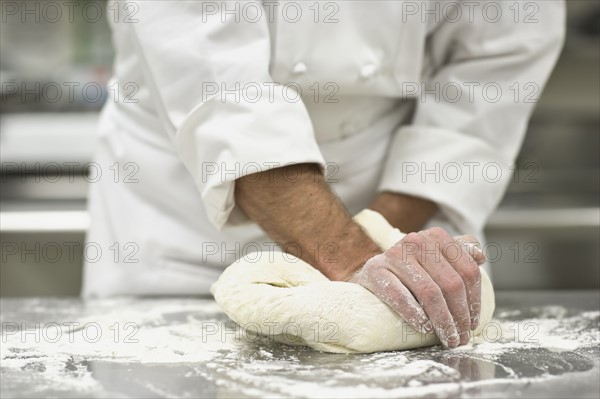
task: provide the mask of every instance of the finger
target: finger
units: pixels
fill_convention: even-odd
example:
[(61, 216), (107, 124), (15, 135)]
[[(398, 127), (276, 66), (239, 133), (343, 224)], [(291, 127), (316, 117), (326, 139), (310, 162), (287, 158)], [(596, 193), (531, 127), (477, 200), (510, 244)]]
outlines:
[[(441, 246), (441, 252), (448, 262), (459, 275), (464, 283), (470, 317), (470, 329), (475, 330), (479, 323), (481, 307), (481, 275), (479, 267), (475, 262), (473, 257), (469, 255), (462, 245), (449, 235), (444, 229), (438, 228), (431, 228), (424, 232), (429, 238), (435, 242), (439, 242)], [(460, 236), (470, 238), (474, 240), (473, 236)]]
[(455, 236), (453, 239), (462, 246), (465, 251), (473, 258), (478, 265), (482, 264), (487, 260), (479, 242), (474, 236), (470, 235), (463, 235), (459, 236)]
[[(423, 241), (422, 248), (416, 255), (419, 262), (432, 279), (441, 289), (453, 319), (457, 326), (459, 332), (461, 345), (468, 343), (470, 336), (470, 330), (471, 320), (466, 285), (459, 273), (453, 267), (442, 253), (443, 241), (436, 237), (435, 240), (430, 238), (427, 232), (423, 232), (422, 237)], [(436, 235), (441, 236), (445, 233), (442, 229), (438, 229), (442, 232), (436, 232)], [(447, 239), (451, 240), (450, 235)]]
[(425, 334), (429, 334), (434, 332), (432, 324), (423, 309), (416, 300), (411, 293), (398, 279), (399, 278), (386, 268), (369, 266), (368, 261), (362, 271), (355, 281), (370, 291), (390, 307), (406, 322), (417, 331)]
[(391, 270), (410, 291), (417, 300), (431, 321), (437, 336), (444, 346), (452, 348), (457, 346), (460, 341), (460, 337), (452, 316), (440, 288), (412, 255), (405, 255), (404, 252), (414, 251), (418, 251), (418, 243), (414, 242), (419, 240), (416, 233), (410, 233), (401, 241), (388, 250), (384, 255)]

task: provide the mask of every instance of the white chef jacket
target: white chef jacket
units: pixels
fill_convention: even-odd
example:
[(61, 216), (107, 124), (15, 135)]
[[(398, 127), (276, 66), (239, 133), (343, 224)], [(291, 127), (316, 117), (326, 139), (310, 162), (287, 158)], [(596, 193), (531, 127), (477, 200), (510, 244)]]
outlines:
[(441, 209), (429, 225), (441, 225), (454, 234), (469, 232), (480, 236), (486, 220), (498, 204), (511, 177), (510, 170), (519, 149), (532, 108), (559, 54), (564, 34), (564, 5), (562, 1), (510, 2), (375, 1), (285, 2), (126, 1), (108, 4), (116, 54), (111, 88), (119, 89), (103, 109), (99, 129), (101, 138), (93, 164), (89, 202), (92, 224), (86, 240), (83, 296), (206, 294), (224, 267), (239, 257), (260, 249), (275, 250), (273, 242), (235, 205), (234, 180), (248, 174), (296, 163), (321, 164), (334, 191), (353, 214), (366, 207), (379, 191), (391, 191), (431, 199)]

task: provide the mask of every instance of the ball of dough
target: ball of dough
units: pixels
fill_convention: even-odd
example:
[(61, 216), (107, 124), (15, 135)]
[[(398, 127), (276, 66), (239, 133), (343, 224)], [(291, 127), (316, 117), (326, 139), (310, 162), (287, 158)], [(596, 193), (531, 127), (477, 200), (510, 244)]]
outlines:
[[(339, 353), (366, 353), (409, 349), (434, 345), (440, 343), (434, 334), (421, 334), (406, 323), (389, 307), (364, 287), (353, 283), (331, 281), (312, 266), (292, 255), (280, 252), (255, 252), (242, 257), (226, 269), (211, 289), (215, 299), (229, 317), (247, 331), (267, 336), (279, 342), (294, 345), (305, 345), (320, 351)], [(386, 250), (402, 238), (403, 234), (388, 223), (379, 213), (366, 209), (353, 218), (382, 249)], [(482, 268), (482, 302), (479, 328), (474, 332), (477, 336), (491, 319), (494, 309), (494, 294), (490, 279)]]

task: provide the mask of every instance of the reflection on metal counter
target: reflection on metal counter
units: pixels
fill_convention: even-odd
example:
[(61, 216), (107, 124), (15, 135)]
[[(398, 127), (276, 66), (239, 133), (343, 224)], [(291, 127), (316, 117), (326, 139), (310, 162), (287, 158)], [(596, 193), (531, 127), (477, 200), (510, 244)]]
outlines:
[(600, 392), (598, 350), (599, 294), (588, 291), (557, 293), (556, 292), (498, 292), (498, 307), (495, 319), (487, 325), (483, 338), (464, 347), (448, 351), (438, 347), (417, 350), (358, 355), (339, 355), (316, 352), (307, 348), (289, 347), (236, 327), (218, 308), (214, 301), (206, 299), (121, 299), (84, 302), (76, 300), (2, 300), (2, 397), (30, 397), (40, 395), (66, 397), (263, 397), (267, 396), (286, 397), (499, 397), (597, 397)]

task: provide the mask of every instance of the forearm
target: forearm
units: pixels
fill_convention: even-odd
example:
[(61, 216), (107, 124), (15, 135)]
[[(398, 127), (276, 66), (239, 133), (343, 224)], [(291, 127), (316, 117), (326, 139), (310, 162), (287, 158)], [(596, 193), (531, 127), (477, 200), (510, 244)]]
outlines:
[(292, 253), (321, 271), (324, 275), (333, 280), (346, 280), (370, 258), (381, 252), (377, 246), (353, 220), (340, 201), (335, 196), (325, 181), (322, 173), (315, 164), (298, 164), (250, 175), (241, 178), (236, 181), (235, 192), (236, 204), (287, 252)]
[(434, 202), (421, 198), (397, 193), (387, 192), (383, 192), (378, 194), (369, 207), (369, 208), (382, 214), (391, 225), (406, 233), (415, 232), (421, 230), (429, 220), (438, 210), (438, 206)]

